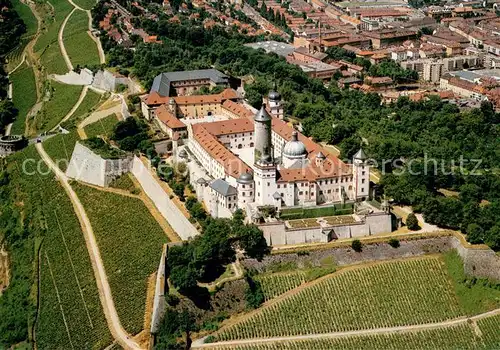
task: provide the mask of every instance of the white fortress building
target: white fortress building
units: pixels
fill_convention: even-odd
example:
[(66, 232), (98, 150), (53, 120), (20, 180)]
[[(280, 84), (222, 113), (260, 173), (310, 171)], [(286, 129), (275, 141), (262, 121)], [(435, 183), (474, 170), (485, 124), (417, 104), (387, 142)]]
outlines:
[(300, 133), (280, 118), (283, 114), (280, 95), (273, 90), (259, 111), (250, 117), (246, 112), (244, 117), (210, 122), (196, 122), (188, 124), (188, 148), (206, 174), (194, 171), (190, 174), (190, 180), (197, 193), (204, 192), (203, 186), (211, 188), (202, 199), (213, 216), (227, 217), (238, 208), (248, 211), (254, 207), (271, 206), (276, 208), (302, 206), (312, 206), (349, 201), (363, 200), (369, 196), (369, 166), (366, 162), (366, 156), (361, 149), (355, 156), (352, 164), (347, 164), (332, 155), (322, 147)]
[[(154, 123), (173, 140), (179, 140), (173, 148), (172, 162), (186, 162), (189, 170), (189, 180), (198, 198), (213, 217), (231, 217), (238, 208), (246, 213), (247, 220), (258, 225), (269, 245), (301, 244), (315, 242), (327, 242), (334, 239), (358, 237), (391, 232), (394, 225), (387, 201), (378, 208), (364, 201), (370, 194), (370, 169), (365, 153), (360, 149), (354, 156), (351, 164), (344, 163), (321, 146), (294, 129), (292, 125), (284, 121), (283, 103), (280, 94), (275, 89), (268, 94), (260, 110), (255, 110), (244, 102), (236, 91), (228, 88), (218, 94), (182, 96), (163, 96), (153, 89), (150, 93), (142, 98), (142, 110), (145, 118)], [(302, 215), (309, 209), (321, 209), (312, 217), (302, 221)], [(338, 215), (335, 208), (339, 208), (345, 215)]]

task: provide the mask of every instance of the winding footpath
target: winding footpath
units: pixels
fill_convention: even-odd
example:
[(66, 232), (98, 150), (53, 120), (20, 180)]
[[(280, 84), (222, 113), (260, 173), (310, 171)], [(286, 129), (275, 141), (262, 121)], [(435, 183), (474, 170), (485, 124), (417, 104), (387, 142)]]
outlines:
[(378, 328), (353, 331), (325, 333), (305, 335), (295, 336), (276, 337), (266, 338), (258, 338), (210, 343), (203, 343), (205, 338), (198, 339), (193, 342), (191, 348), (206, 348), (215, 347), (222, 348), (226, 346), (253, 345), (287, 341), (314, 340), (336, 338), (359, 336), (380, 335), (409, 332), (431, 330), (456, 326), (469, 323), (473, 324), (482, 319), (495, 316), (500, 315), (500, 309), (496, 309), (491, 311), (470, 317), (462, 317), (455, 319), (441, 322), (415, 325), (383, 328)]
[(87, 94), (88, 90), (88, 86), (84, 86), (82, 90), (78, 100), (72, 108), (66, 115), (55, 127), (50, 130), (52, 131), (56, 131), (62, 123), (63, 123), (72, 117), (72, 116), (79, 107), (85, 98)]
[(73, 205), (81, 225), (94, 272), (95, 278), (98, 288), (100, 299), (109, 328), (113, 336), (121, 346), (127, 349), (142, 349), (123, 328), (116, 310), (112, 296), (111, 290), (95, 236), (89, 219), (81, 202), (69, 183), (67, 176), (57, 167), (49, 156), (45, 151), (41, 143), (37, 143), (36, 148), (41, 157), (60, 182), (68, 195)]
[(73, 71), (73, 66), (69, 57), (66, 50), (63, 39), (63, 35), (64, 29), (68, 21), (71, 16), (76, 10), (76, 6), (68, 15), (64, 20), (60, 28), (58, 35), (58, 42), (60, 47), (61, 53), (64, 59), (66, 64), (69, 71)]

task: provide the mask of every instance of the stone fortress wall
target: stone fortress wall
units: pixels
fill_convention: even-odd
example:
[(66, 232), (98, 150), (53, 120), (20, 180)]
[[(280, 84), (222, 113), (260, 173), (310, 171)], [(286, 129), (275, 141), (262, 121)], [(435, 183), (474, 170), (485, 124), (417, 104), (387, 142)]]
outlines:
[(68, 177), (90, 184), (103, 187), (107, 187), (113, 180), (125, 173), (129, 172), (132, 164), (132, 160), (131, 156), (120, 159), (103, 159), (102, 157), (80, 143), (77, 141), (69, 164), (66, 173)]
[(392, 219), (390, 214), (383, 212), (376, 212), (361, 217), (361, 220), (354, 223), (336, 225), (327, 227), (297, 228), (290, 228), (286, 226), (285, 222), (274, 222), (258, 225), (263, 232), (268, 245), (278, 246), (281, 245), (288, 245), (310, 243), (326, 243), (333, 239), (341, 239), (357, 237), (363, 237), (375, 234), (388, 233), (392, 232)]
[(302, 251), (295, 250), (291, 252), (277, 252), (266, 257), (260, 262), (254, 259), (243, 259), (242, 263), (245, 268), (252, 268), (262, 272), (270, 265), (278, 263), (296, 263), (299, 268), (312, 265), (319, 266), (324, 259), (333, 259), (336, 265), (343, 266), (385, 260), (415, 257), (427, 254), (443, 253), (455, 249), (463, 260), (465, 272), (469, 275), (482, 278), (488, 278), (500, 281), (500, 256), (486, 246), (469, 247), (467, 243), (462, 243), (460, 238), (451, 233), (450, 234), (427, 238), (400, 240), (400, 247), (394, 248), (387, 243), (378, 243), (364, 244), (362, 252), (356, 252), (349, 246), (328, 247), (313, 249), (305, 246)]

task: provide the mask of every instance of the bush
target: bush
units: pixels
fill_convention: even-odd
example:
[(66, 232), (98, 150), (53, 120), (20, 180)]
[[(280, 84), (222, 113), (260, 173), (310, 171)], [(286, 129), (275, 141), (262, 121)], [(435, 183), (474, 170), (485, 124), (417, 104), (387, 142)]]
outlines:
[(408, 229), (412, 230), (416, 230), (420, 229), (419, 225), (418, 220), (414, 213), (410, 213), (407, 218), (406, 223)]
[(258, 308), (265, 300), (265, 297), (260, 283), (252, 278), (247, 274), (246, 279), (248, 285), (245, 292), (245, 297), (248, 308), (254, 309)]
[(391, 238), (388, 242), (388, 243), (391, 247), (396, 248), (400, 247), (400, 241), (394, 238)]
[(353, 250), (357, 252), (361, 252), (362, 250), (362, 245), (361, 241), (356, 239), (357, 240), (353, 240), (351, 246)]
[(180, 300), (176, 295), (168, 294), (165, 297), (165, 302), (166, 300), (167, 304), (173, 307), (174, 307), (179, 304)]

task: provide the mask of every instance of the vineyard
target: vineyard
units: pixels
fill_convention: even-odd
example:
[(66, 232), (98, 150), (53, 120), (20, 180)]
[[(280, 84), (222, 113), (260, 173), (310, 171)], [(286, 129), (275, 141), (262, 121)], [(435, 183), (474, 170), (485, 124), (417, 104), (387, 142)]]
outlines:
[(239, 339), (298, 335), (408, 325), (442, 321), (455, 318), (463, 314), (453, 290), (444, 262), (438, 257), (426, 257), (418, 259), (381, 263), (370, 266), (342, 270), (333, 276), (313, 284), (273, 304), (267, 306), (235, 325), (222, 329), (216, 336), (221, 341)]
[(70, 160), (76, 143), (79, 139), (78, 133), (74, 130), (67, 134), (60, 134), (48, 139), (44, 143), (44, 148), (46, 152), (60, 169), (65, 172)]
[(49, 101), (44, 102), (42, 109), (36, 117), (36, 129), (40, 131), (48, 131), (55, 127), (67, 114), (78, 100), (82, 90), (82, 86), (70, 85), (66, 85), (52, 81), (50, 82), (51, 88), (51, 95)]
[(305, 273), (301, 271), (297, 271), (299, 272), (286, 273), (266, 274), (262, 275), (258, 275), (254, 277), (255, 280), (260, 282), (266, 301), (276, 297), (284, 293), (297, 287), (305, 282)]
[(92, 39), (87, 32), (88, 30), (88, 23), (89, 19), (87, 13), (78, 9), (77, 11), (73, 12), (68, 21), (64, 29), (63, 37), (64, 45), (71, 62), (74, 67), (86, 65), (99, 65), (100, 62), (96, 44)]
[(136, 193), (140, 192), (140, 189), (138, 189), (130, 177), (134, 175), (128, 174), (124, 174), (112, 181), (109, 185), (109, 187), (120, 189), (127, 191)]
[(95, 122), (85, 127), (85, 132), (88, 138), (99, 136), (106, 136), (110, 135), (113, 130), (114, 126), (117, 124), (118, 120), (117, 115), (113, 114)]
[(63, 127), (67, 129), (71, 129), (75, 127), (92, 112), (100, 105), (101, 101), (102, 95), (93, 91), (88, 89), (85, 97), (82, 102), (78, 107), (70, 118), (62, 124), (62, 128)]
[[(42, 16), (46, 24), (44, 25), (45, 29), (38, 38), (33, 49), (40, 58), (42, 64), (46, 69), (48, 74), (63, 74), (67, 72), (67, 67), (63, 57), (62, 57), (58, 41), (58, 32), (65, 18), (71, 11), (74, 7), (66, 0), (52, 0), (50, 4), (45, 4), (43, 9), (45, 13)], [(42, 5), (37, 8), (42, 12)], [(51, 6), (53, 6), (53, 11)]]
[(113, 295), (114, 302), (123, 327), (131, 334), (138, 334), (143, 328), (146, 297), (147, 279), (158, 267), (162, 246), (167, 240), (164, 232), (152, 216), (141, 200), (95, 189), (75, 182), (73, 187), (77, 193), (90, 219), (100, 250)]
[[(369, 335), (345, 337), (290, 341), (233, 346), (222, 346), (213, 349), (254, 350), (293, 350), (316, 349), (342, 350), (377, 349), (406, 350), (422, 350), (441, 349), (439, 350), (495, 349), (495, 347), (489, 347), (481, 342), (481, 340), (474, 332), (471, 326), (465, 324), (441, 329), (377, 335)], [(497, 335), (497, 340), (500, 339)]]
[(28, 66), (25, 63), (17, 69), (14, 73), (9, 76), (10, 81), (12, 82), (13, 96), (13, 103), (19, 112), (12, 126), (11, 133), (14, 134), (24, 134), (25, 130), (25, 123), (28, 112), (36, 102), (37, 97), (34, 73), (32, 68)]
[(500, 349), (500, 315), (495, 316), (480, 320), (477, 322), (482, 334), (483, 341), (485, 345), (488, 349)]
[[(41, 246), (40, 255), (40, 306), (36, 327), (37, 345), (39, 349), (86, 348), (103, 348), (111, 343), (111, 338), (101, 306), (92, 268), (79, 222), (68, 197), (52, 174), (44, 175), (36, 173), (32, 175), (26, 174), (36, 169), (34, 164), (28, 163), (27, 172), (22, 172), (22, 164), (27, 159), (34, 159), (37, 163), (40, 159), (33, 146), (9, 158), (11, 174), (19, 203), (24, 203), (23, 214), (28, 221), (26, 228)], [(23, 253), (19, 252), (13, 257), (17, 263), (21, 257), (27, 256), (31, 258), (28, 266), (17, 266), (19, 272), (32, 266), (34, 249), (32, 248)], [(41, 170), (45, 172), (46, 168), (42, 166)]]

